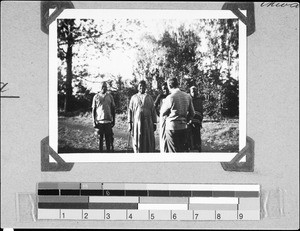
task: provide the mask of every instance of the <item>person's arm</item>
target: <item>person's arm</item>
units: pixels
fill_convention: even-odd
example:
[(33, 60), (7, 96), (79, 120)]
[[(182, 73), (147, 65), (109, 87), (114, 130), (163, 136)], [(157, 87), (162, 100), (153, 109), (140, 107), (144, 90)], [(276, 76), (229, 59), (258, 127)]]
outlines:
[(128, 108), (128, 131), (131, 132), (132, 130), (133, 115), (132, 111), (133, 107), (133, 97), (135, 96), (132, 96), (130, 100), (130, 102)]
[(154, 103), (154, 106), (157, 114), (159, 117), (160, 112), (159, 111), (159, 106), (161, 99), (161, 94), (159, 94), (156, 99)]
[(189, 96), (189, 103), (188, 116), (188, 120), (186, 121), (188, 121), (192, 120), (193, 116), (194, 118), (195, 112), (191, 96)]
[(154, 131), (156, 131), (157, 117), (156, 111), (155, 104), (153, 101), (153, 100), (151, 96), (149, 96), (151, 108), (151, 113), (153, 125)]
[(162, 105), (161, 110), (160, 112), (162, 116), (168, 116), (170, 114), (171, 110), (172, 101), (171, 97), (167, 96), (165, 99), (164, 103)]
[(114, 127), (115, 123), (115, 103), (113, 97), (114, 96), (111, 96), (112, 100), (111, 107), (111, 113), (113, 118), (111, 119), (113, 119), (112, 123), (112, 127)]
[(95, 103), (96, 99), (95, 101), (96, 97), (96, 94), (93, 98), (92, 105), (92, 116), (93, 126), (96, 127), (96, 101)]

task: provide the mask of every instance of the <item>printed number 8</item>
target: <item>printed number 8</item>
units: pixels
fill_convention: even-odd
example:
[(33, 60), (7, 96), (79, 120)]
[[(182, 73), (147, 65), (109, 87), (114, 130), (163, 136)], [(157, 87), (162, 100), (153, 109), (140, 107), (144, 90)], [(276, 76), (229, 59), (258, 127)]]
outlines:
[(221, 214), (219, 212), (217, 215), (217, 219), (221, 219)]

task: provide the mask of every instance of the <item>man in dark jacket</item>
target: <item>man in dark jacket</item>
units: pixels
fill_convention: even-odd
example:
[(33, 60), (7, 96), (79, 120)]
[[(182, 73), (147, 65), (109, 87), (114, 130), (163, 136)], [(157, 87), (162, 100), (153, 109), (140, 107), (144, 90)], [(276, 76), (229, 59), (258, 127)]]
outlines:
[(203, 116), (203, 104), (202, 100), (198, 95), (198, 89), (194, 86), (193, 85), (190, 89), (190, 94), (192, 98), (193, 105), (195, 112), (195, 116), (190, 120), (188, 124), (189, 140), (189, 149), (192, 150), (197, 150), (201, 153), (201, 132)]

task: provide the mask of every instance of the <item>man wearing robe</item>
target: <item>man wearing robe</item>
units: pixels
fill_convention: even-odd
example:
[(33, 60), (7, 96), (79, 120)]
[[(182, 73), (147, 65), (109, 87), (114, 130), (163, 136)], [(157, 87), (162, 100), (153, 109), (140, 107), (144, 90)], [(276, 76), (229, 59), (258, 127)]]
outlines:
[(165, 128), (166, 126), (166, 116), (162, 116), (162, 114), (160, 114), (160, 110), (162, 107), (163, 103), (165, 99), (169, 94), (169, 90), (167, 85), (167, 81), (162, 84), (161, 90), (162, 88), (162, 93), (158, 95), (154, 103), (157, 114), (160, 118), (159, 123), (159, 131), (160, 137), (159, 135), (160, 148), (160, 152), (162, 153), (166, 153), (168, 152), (167, 145)]
[(151, 96), (146, 93), (146, 82), (143, 80), (139, 82), (138, 89), (138, 93), (132, 96), (129, 104), (128, 115), (128, 121), (129, 125), (128, 129), (131, 133), (132, 139), (133, 149), (135, 153), (150, 152), (155, 152), (155, 141), (154, 132), (156, 129), (157, 117), (155, 111), (154, 102)]

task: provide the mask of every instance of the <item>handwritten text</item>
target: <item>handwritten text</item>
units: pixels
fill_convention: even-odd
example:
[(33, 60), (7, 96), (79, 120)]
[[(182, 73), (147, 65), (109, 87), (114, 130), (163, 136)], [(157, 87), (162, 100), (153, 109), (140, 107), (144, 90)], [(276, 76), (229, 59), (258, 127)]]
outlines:
[(261, 7), (284, 7), (297, 8), (299, 7), (299, 3), (297, 2), (292, 3), (294, 2), (263, 2), (262, 4), (261, 2)]

